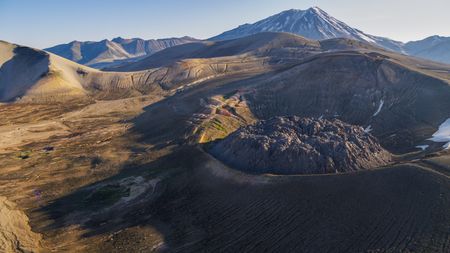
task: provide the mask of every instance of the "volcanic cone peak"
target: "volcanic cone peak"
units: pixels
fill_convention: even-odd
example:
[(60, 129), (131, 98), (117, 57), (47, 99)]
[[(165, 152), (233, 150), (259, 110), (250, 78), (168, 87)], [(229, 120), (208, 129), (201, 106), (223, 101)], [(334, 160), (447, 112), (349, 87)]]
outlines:
[(305, 118), (291, 116), (289, 117), (277, 117), (259, 122), (253, 125), (243, 127), (217, 143), (211, 149), (211, 153), (218, 158), (233, 167), (251, 173), (294, 174), (319, 174), (347, 172), (370, 169), (388, 164), (391, 158), (390, 153), (380, 146), (376, 138), (364, 131), (362, 127), (347, 124), (337, 119), (328, 120), (324, 119)]

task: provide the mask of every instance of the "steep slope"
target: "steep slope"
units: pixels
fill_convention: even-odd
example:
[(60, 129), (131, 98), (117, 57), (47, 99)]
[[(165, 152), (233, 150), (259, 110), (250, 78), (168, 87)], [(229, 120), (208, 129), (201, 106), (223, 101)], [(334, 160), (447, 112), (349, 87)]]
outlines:
[[(64, 71), (65, 67), (57, 68), (58, 63), (52, 64), (50, 59), (50, 55), (42, 51), (26, 47), (14, 45), (4, 42), (0, 42), (0, 51), (2, 55), (9, 55), (8, 59), (2, 60), (0, 67), (0, 101), (4, 102), (19, 98), (23, 96), (32, 94), (38, 96), (45, 93), (45, 96), (52, 96), (56, 94), (60, 96), (84, 96), (84, 90), (80, 83), (73, 80), (73, 76), (69, 75)], [(56, 59), (57, 62), (61, 59)]]
[(29, 224), (29, 219), (21, 210), (17, 208), (16, 204), (10, 201), (4, 197), (0, 195), (0, 251), (3, 252), (13, 253), (34, 252), (40, 252), (41, 247), (40, 243), (42, 236), (32, 231)]
[(409, 42), (405, 44), (404, 50), (410, 55), (439, 62), (448, 63), (450, 64), (450, 37), (432, 36), (422, 40)]
[(238, 38), (266, 31), (279, 32), (287, 32), (297, 34), (311, 39), (318, 40), (337, 38), (347, 38), (371, 43), (381, 47), (395, 51), (402, 51), (402, 47), (403, 43), (385, 38), (367, 34), (357, 29), (351, 27), (343, 22), (336, 19), (324, 11), (317, 7), (313, 7), (306, 10), (299, 10), (293, 9), (282, 12), (252, 24), (245, 24), (216, 36), (209, 40), (226, 40)]
[(65, 44), (58, 45), (44, 50), (58, 55), (75, 62), (85, 65), (97, 68), (111, 66), (122, 63), (122, 62), (131, 61), (143, 56), (150, 55), (163, 49), (177, 45), (198, 41), (199, 40), (189, 37), (175, 38), (152, 40), (145, 40), (137, 38), (129, 39), (124, 39), (120, 37), (112, 39), (112, 41), (104, 40), (98, 42), (90, 41), (85, 42), (75, 41)]

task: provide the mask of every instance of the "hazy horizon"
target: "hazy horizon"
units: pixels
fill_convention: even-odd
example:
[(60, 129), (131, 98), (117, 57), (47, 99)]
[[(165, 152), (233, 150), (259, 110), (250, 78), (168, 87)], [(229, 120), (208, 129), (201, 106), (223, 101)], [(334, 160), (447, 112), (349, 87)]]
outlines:
[(26, 0), (22, 1), (0, 0), (0, 22), (8, 25), (3, 27), (0, 39), (19, 44), (41, 48), (47, 47), (76, 40), (84, 41), (89, 40), (94, 41), (116, 37), (152, 39), (189, 36), (201, 39), (206, 39), (245, 23), (251, 23), (288, 9), (306, 9), (313, 6), (318, 6), (329, 14), (353, 27), (370, 34), (401, 41), (419, 40), (432, 35), (450, 36), (450, 16), (446, 12), (450, 7), (450, 3), (444, 0), (422, 1), (394, 1), (380, 0), (375, 3), (351, 0), (346, 0), (337, 2), (329, 0), (309, 1), (282, 0), (278, 1), (261, 0), (257, 2), (246, 0), (235, 0), (216, 2), (200, 0), (178, 2), (174, 0), (161, 1), (157, 0), (144, 2), (132, 0), (126, 2), (113, 0), (108, 2), (83, 0), (77, 1), (54, 1), (48, 0), (34, 1)]

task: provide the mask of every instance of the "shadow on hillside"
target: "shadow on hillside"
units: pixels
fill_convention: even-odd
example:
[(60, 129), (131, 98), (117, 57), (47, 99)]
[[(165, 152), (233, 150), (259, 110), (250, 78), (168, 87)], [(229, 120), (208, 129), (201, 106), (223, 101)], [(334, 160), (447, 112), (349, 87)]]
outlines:
[[(444, 234), (450, 221), (447, 211), (450, 207), (449, 182), (432, 174), (412, 166), (407, 166), (343, 175), (292, 177), (284, 177), (272, 184), (243, 183), (222, 178), (220, 174), (206, 173), (201, 168), (208, 161), (199, 150), (186, 144), (186, 138), (189, 134), (191, 116), (202, 108), (200, 99), (256, 85), (271, 74), (265, 74), (228, 82), (209, 82), (183, 91), (145, 108), (143, 113), (133, 120), (134, 127), (132, 131), (140, 136), (139, 141), (150, 146), (149, 152), (168, 151), (166, 155), (142, 164), (125, 163), (117, 175), (84, 187), (55, 201), (39, 210), (49, 216), (54, 222), (42, 230), (49, 231), (77, 225), (89, 231), (83, 236), (108, 235), (136, 226), (149, 226), (161, 233), (167, 245), (179, 247), (178, 251), (189, 252), (209, 251), (248, 252), (364, 252), (373, 250), (386, 251), (420, 251), (421, 247), (448, 245), (448, 234)], [(127, 192), (118, 184), (122, 179), (140, 176), (150, 180), (159, 178), (156, 187), (147, 189), (143, 194), (125, 204), (111, 207), (117, 200), (126, 196)], [(126, 246), (131, 248), (134, 243), (131, 237)], [(104, 189), (97, 195), (98, 189)]]
[[(35, 50), (31, 48), (18, 46), (13, 50), (14, 56), (6, 62), (1, 65), (0, 70), (1, 75), (0, 76), (0, 102), (12, 102), (14, 99), (19, 98), (25, 94), (31, 86), (35, 83), (37, 78), (39, 78), (48, 73), (49, 69), (48, 62), (48, 54), (42, 51)], [(27, 76), (20, 73), (26, 70), (28, 74)]]
[[(47, 226), (40, 228), (40, 232), (57, 231), (74, 225), (79, 226), (86, 230), (85, 237), (91, 237), (97, 235), (109, 235), (127, 228), (138, 226), (149, 226), (162, 233), (163, 237), (172, 236), (170, 217), (160, 211), (167, 210), (167, 205), (172, 205), (171, 200), (183, 199), (192, 193), (188, 190), (193, 188), (191, 172), (202, 163), (201, 152), (194, 146), (186, 145), (186, 137), (191, 129), (189, 122), (191, 115), (201, 109), (200, 99), (209, 96), (228, 93), (246, 85), (249, 80), (263, 78), (264, 74), (255, 77), (245, 78), (231, 82), (224, 81), (219, 85), (205, 87), (206, 84), (176, 94), (144, 108), (144, 112), (130, 122), (134, 125), (131, 133), (140, 136), (138, 143), (148, 146), (147, 152), (155, 154), (164, 154), (155, 159), (143, 164), (137, 164), (132, 160), (122, 165), (120, 171), (115, 175), (98, 182), (82, 187), (68, 195), (55, 200), (48, 205), (36, 210), (37, 213), (42, 213), (54, 221)], [(149, 181), (157, 179), (156, 187), (150, 187), (143, 194), (128, 202), (121, 204), (116, 204), (130, 192), (120, 184), (124, 179), (142, 177)]]
[[(85, 186), (68, 195), (58, 199), (36, 211), (45, 213), (53, 222), (42, 230), (47, 231), (54, 231), (74, 225), (82, 227), (87, 232), (82, 236), (89, 237), (102, 234), (107, 235), (135, 226), (149, 226), (155, 229), (165, 237), (168, 229), (158, 218), (157, 213), (162, 201), (160, 198), (173, 191), (180, 192), (189, 184), (189, 172), (195, 165), (196, 150), (192, 148), (179, 148), (172, 153), (161, 157), (154, 161), (140, 165), (127, 164), (123, 165), (120, 173), (104, 180)], [(130, 195), (123, 195), (126, 185), (122, 188), (121, 181), (137, 177), (144, 177), (147, 183), (157, 179), (156, 184), (146, 190), (134, 199), (124, 202), (119, 202)]]
[[(88, 222), (80, 224), (78, 218), (86, 216), (90, 212), (80, 213), (78, 217), (72, 215), (82, 204), (81, 198), (87, 194), (81, 190), (50, 205), (46, 210), (55, 220), (54, 226), (80, 225), (89, 231), (85, 236), (114, 233), (135, 226), (155, 228), (162, 235), (169, 250), (180, 252), (220, 251), (235, 252), (272, 252), (276, 251), (285, 252), (364, 252), (376, 249), (399, 251), (404, 248), (411, 251), (423, 248), (414, 241), (433, 238), (428, 247), (441, 247), (448, 239), (447, 235), (438, 231), (444, 231), (450, 220), (446, 212), (450, 206), (449, 181), (412, 166), (400, 166), (393, 168), (342, 175), (294, 177), (279, 178), (275, 183), (240, 183), (202, 169), (204, 157), (193, 149), (186, 148), (153, 163), (145, 164), (146, 169), (163, 165), (184, 166), (182, 170), (169, 176), (157, 189), (159, 196), (154, 200), (148, 195), (123, 208), (90, 216)], [(135, 241), (128, 241), (128, 247), (132, 247)]]
[(149, 144), (154, 145), (157, 150), (171, 145), (177, 145), (184, 144), (191, 133), (193, 125), (192, 119), (192, 115), (196, 113), (201, 113), (203, 108), (201, 101), (203, 99), (217, 95), (223, 95), (256, 85), (267, 77), (270, 73), (247, 77), (237, 77), (239, 80), (229, 81), (220, 79), (187, 89), (163, 100), (144, 108), (144, 112), (133, 120), (133, 131), (139, 134), (141, 137), (140, 141)]
[[(439, 232), (445, 230), (450, 221), (446, 211), (450, 208), (449, 181), (412, 166), (406, 166), (342, 175), (269, 178), (275, 183), (242, 182), (224, 177), (210, 165), (203, 153), (194, 147), (186, 145), (176, 145), (170, 153), (150, 162), (141, 165), (125, 164), (117, 175), (85, 187), (57, 200), (40, 210), (49, 216), (54, 222), (44, 229), (48, 231), (62, 229), (73, 225), (80, 226), (87, 231), (84, 236), (88, 238), (98, 235), (114, 235), (135, 227), (146, 227), (155, 229), (162, 237), (167, 250), (183, 252), (244, 252), (278, 252), (364, 252), (376, 249), (391, 251), (412, 251), (422, 249), (425, 244), (432, 248), (447, 245), (448, 235)], [(90, 200), (93, 191), (100, 185), (113, 185), (122, 179), (140, 175), (150, 180), (157, 177), (161, 179), (154, 190), (150, 189), (140, 196), (124, 205), (108, 208)], [(162, 149), (171, 142), (176, 143), (183, 138), (174, 135), (184, 128), (180, 121), (185, 115), (172, 113), (165, 116), (177, 117), (174, 124), (178, 124), (168, 135), (158, 136), (164, 128), (152, 129), (158, 126), (158, 121), (150, 121), (147, 125), (153, 133), (140, 141), (154, 144), (154, 150)], [(140, 243), (152, 244), (149, 240), (137, 241), (134, 234), (129, 234), (127, 239), (114, 239), (114, 243), (131, 252), (139, 248), (133, 248)], [(170, 98), (147, 108), (145, 113), (165, 112), (164, 108), (170, 107)], [(94, 247), (102, 247), (110, 242), (103, 241)], [(142, 115), (135, 120), (142, 120), (150, 115)], [(135, 132), (146, 128), (134, 128)], [(122, 250), (113, 246), (117, 252)], [(417, 241), (425, 242), (419, 245)]]

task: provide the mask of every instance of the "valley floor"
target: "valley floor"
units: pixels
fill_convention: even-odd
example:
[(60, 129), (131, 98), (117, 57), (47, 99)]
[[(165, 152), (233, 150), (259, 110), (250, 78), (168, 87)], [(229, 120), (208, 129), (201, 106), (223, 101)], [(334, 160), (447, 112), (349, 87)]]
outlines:
[(248, 175), (229, 168), (206, 153), (203, 145), (184, 142), (192, 128), (190, 116), (199, 109), (194, 104), (199, 98), (220, 93), (219, 85), (207, 94), (199, 88), (189, 101), (183, 93), (167, 98), (147, 96), (120, 100), (46, 105), (13, 104), (0, 106), (0, 201), (0, 225), (13, 216), (24, 229), (11, 226), (2, 228), (7, 236), (0, 236), (0, 251), (22, 252), (31, 249), (36, 252), (149, 252), (155, 251), (184, 252), (440, 252), (450, 252), (450, 153), (424, 157), (415, 153), (397, 164), (384, 168), (356, 173), (312, 176)]

